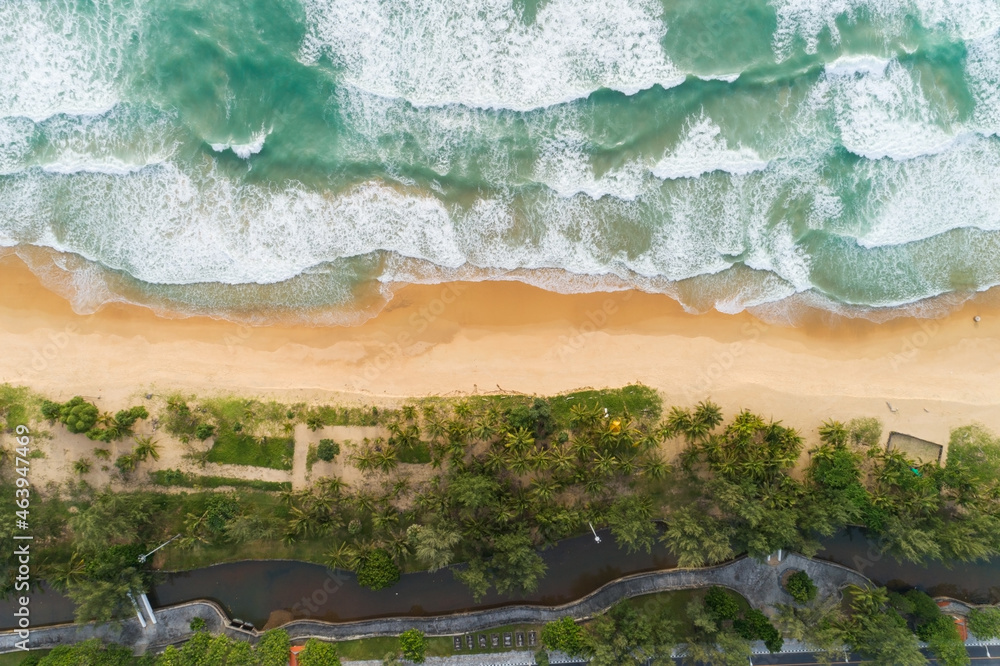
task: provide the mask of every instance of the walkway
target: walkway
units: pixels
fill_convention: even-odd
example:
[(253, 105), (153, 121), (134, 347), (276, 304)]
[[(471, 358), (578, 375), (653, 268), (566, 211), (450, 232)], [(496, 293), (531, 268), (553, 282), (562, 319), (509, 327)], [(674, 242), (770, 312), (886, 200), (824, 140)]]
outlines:
[[(720, 585), (736, 590), (760, 608), (792, 601), (781, 589), (780, 578), (786, 570), (804, 569), (817, 584), (821, 595), (835, 594), (846, 585), (870, 583), (864, 576), (842, 566), (791, 554), (775, 567), (746, 557), (720, 566), (698, 569), (677, 569), (633, 575), (613, 581), (577, 601), (554, 607), (521, 605), (434, 617), (400, 617), (338, 623), (299, 619), (283, 626), (294, 640), (301, 641), (313, 637), (329, 640), (347, 640), (380, 636), (394, 636), (414, 627), (431, 636), (467, 634), (509, 624), (543, 624), (568, 615), (580, 619), (589, 618), (606, 610), (622, 599), (660, 592)], [(221, 607), (210, 601), (196, 601), (156, 610), (158, 624), (142, 629), (134, 617), (117, 623), (78, 625), (60, 625), (31, 629), (31, 648), (49, 648), (97, 637), (105, 641), (134, 646), (137, 652), (182, 642), (192, 635), (188, 624), (195, 616), (206, 620), (209, 630), (256, 642), (258, 635), (229, 627), (229, 619)], [(12, 651), (18, 638), (13, 632), (0, 633), (0, 653)]]

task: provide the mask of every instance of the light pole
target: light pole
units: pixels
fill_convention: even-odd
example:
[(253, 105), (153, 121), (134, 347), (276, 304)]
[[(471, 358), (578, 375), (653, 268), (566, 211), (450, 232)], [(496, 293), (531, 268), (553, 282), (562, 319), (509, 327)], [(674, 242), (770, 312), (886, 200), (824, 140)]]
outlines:
[(177, 538), (181, 536), (181, 534), (177, 534), (166, 541), (148, 553), (139, 556), (137, 560), (141, 563), (145, 563), (148, 557), (171, 542)]
[(597, 534), (591, 522), (588, 521), (588, 524), (594, 535), (596, 543), (601, 543), (601, 539), (600, 538)]

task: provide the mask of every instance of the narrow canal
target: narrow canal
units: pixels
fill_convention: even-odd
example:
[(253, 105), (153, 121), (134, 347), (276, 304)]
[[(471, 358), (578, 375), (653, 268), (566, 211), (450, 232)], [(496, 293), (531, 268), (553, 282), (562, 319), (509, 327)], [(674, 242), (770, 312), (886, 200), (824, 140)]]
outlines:
[[(618, 547), (610, 533), (602, 530), (600, 545), (589, 535), (569, 539), (541, 553), (549, 571), (533, 594), (508, 596), (489, 594), (477, 604), (465, 586), (455, 580), (451, 570), (405, 574), (394, 587), (376, 592), (359, 587), (352, 573), (330, 570), (320, 565), (294, 561), (245, 561), (165, 574), (151, 596), (155, 606), (165, 606), (196, 599), (211, 599), (221, 604), (231, 615), (263, 627), (271, 617), (278, 622), (304, 618), (332, 621), (343, 621), (402, 615), (432, 615), (522, 603), (557, 605), (578, 599), (608, 582), (625, 575), (675, 567), (676, 561), (661, 546), (650, 555), (643, 552), (630, 554)], [(877, 544), (869, 540), (860, 529), (849, 529), (826, 541), (818, 557), (854, 568), (878, 584), (897, 589), (918, 587), (935, 596), (945, 595), (975, 603), (1000, 603), (1000, 560), (954, 566), (903, 564), (877, 553)], [(36, 593), (31, 601), (33, 626), (72, 621), (72, 602), (54, 591)], [(0, 628), (12, 628), (13, 608), (10, 601), (0, 602)]]

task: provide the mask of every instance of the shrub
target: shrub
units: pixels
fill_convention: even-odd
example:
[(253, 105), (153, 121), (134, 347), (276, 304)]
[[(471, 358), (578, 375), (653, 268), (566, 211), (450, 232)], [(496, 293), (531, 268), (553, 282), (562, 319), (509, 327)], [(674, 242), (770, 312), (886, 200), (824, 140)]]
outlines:
[(255, 651), (257, 662), (261, 666), (284, 666), (288, 664), (290, 648), (290, 639), (287, 631), (280, 629), (271, 629), (264, 633), (257, 645)]
[(968, 629), (980, 639), (991, 639), (1000, 638), (1000, 608), (995, 608), (977, 609), (973, 609), (968, 616)]
[(195, 429), (195, 437), (203, 441), (211, 437), (215, 434), (215, 426), (207, 423), (199, 423)]
[(256, 479), (246, 479), (215, 476), (202, 476), (188, 473), (175, 469), (154, 470), (148, 473), (153, 484), (161, 486), (174, 486), (194, 488), (215, 488), (227, 486), (238, 488), (248, 488), (262, 491), (275, 492), (291, 490), (291, 482), (264, 481)]
[(97, 407), (93, 404), (86, 401), (81, 396), (76, 396), (59, 408), (59, 420), (64, 423), (70, 432), (80, 434), (91, 430), (97, 422), (99, 414)]
[(425, 653), (427, 644), (423, 632), (415, 629), (410, 629), (403, 632), (399, 637), (400, 648), (402, 652), (403, 657), (415, 663), (422, 663), (425, 659)]
[(739, 613), (740, 607), (735, 597), (722, 587), (714, 586), (709, 589), (705, 596), (705, 605), (712, 617), (718, 621), (736, 619)]
[(534, 658), (536, 666), (549, 666), (550, 662), (549, 656), (546, 650), (540, 650), (535, 653)]
[(791, 575), (788, 579), (785, 586), (786, 590), (793, 599), (800, 603), (807, 603), (815, 599), (817, 592), (817, 587), (805, 571), (798, 571)]
[(567, 616), (555, 621), (547, 623), (543, 629), (541, 635), (542, 641), (548, 649), (561, 651), (571, 656), (583, 656), (589, 651), (583, 627), (575, 623), (572, 617)]
[(205, 630), (207, 626), (206, 622), (203, 618), (199, 617), (195, 617), (190, 621), (189, 626), (190, 630), (196, 632)]
[(336, 456), (340, 453), (340, 447), (338, 443), (330, 439), (321, 439), (317, 448), (317, 457), (321, 460), (328, 462), (332, 462)]
[(303, 650), (299, 653), (298, 662), (300, 666), (340, 666), (341, 663), (335, 645), (321, 641), (315, 638), (309, 638), (305, 644)]
[(369, 554), (361, 558), (357, 572), (358, 583), (364, 587), (374, 590), (378, 590), (390, 587), (399, 581), (400, 570), (386, 550), (382, 549), (375, 549)]
[(759, 609), (750, 609), (745, 613), (744, 617), (734, 620), (733, 627), (737, 634), (747, 640), (762, 640), (769, 651), (773, 653), (780, 651), (784, 641), (777, 630)]
[(124, 454), (115, 459), (115, 466), (120, 472), (123, 477), (127, 477), (132, 471), (134, 471), (137, 465), (137, 459), (131, 454)]

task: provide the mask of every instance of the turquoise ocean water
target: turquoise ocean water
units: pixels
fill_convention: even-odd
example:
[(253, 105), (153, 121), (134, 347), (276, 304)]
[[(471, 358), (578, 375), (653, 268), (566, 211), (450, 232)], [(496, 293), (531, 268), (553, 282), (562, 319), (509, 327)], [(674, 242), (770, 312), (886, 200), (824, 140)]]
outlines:
[(562, 293), (638, 287), (671, 295), (691, 310), (790, 312), (805, 305), (876, 317), (921, 309), (931, 297), (957, 298), (1000, 284), (1000, 4), (994, 0), (196, 0), (0, 0), (0, 246), (18, 254), (82, 313), (118, 299), (179, 312), (348, 324), (374, 312), (397, 283), (469, 279), (520, 280)]

